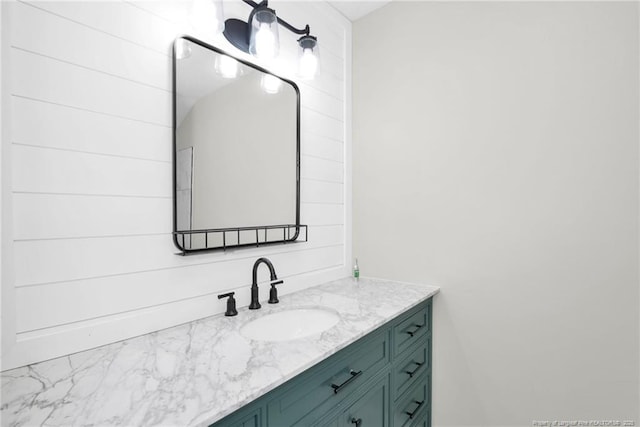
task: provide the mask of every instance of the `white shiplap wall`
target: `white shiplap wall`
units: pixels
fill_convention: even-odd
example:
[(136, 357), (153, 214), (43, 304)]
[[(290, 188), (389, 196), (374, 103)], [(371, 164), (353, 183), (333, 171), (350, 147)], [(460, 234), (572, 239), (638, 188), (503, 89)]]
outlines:
[[(172, 245), (171, 138), (171, 42), (180, 34), (191, 34), (234, 54), (240, 54), (222, 37), (190, 25), (190, 1), (164, 1), (2, 2), (2, 99), (3, 111), (2, 182), (3, 245), (2, 250), (3, 370), (70, 353), (223, 312), (225, 303), (216, 299), (218, 292), (235, 291), (240, 306), (248, 305), (251, 268), (257, 256), (269, 256), (286, 284), (279, 289), (284, 294), (348, 274), (350, 255), (349, 125), (351, 24), (325, 3), (270, 1), (280, 15), (298, 27), (308, 23), (321, 42), (321, 75), (312, 82), (299, 82), (302, 105), (302, 167), (301, 220), (310, 226), (308, 243), (180, 257)], [(295, 36), (282, 30), (280, 62), (263, 66), (295, 81)], [(239, 0), (225, 2), (225, 16), (245, 18), (251, 9)], [(261, 299), (265, 299), (267, 289), (263, 285)]]

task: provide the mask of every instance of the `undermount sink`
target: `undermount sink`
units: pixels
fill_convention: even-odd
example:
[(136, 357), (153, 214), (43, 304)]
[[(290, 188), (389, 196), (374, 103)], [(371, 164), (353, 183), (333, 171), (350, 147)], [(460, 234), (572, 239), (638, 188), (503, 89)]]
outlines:
[(319, 308), (300, 308), (296, 309), (290, 309), (266, 315), (249, 322), (240, 329), (240, 333), (245, 337), (253, 340), (277, 342), (293, 340), (317, 334), (331, 328), (340, 321), (338, 314), (332, 311)]

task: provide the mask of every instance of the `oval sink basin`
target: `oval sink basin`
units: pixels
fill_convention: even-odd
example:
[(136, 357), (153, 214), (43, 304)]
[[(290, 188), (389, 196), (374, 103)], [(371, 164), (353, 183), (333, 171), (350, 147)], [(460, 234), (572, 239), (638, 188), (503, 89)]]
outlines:
[(253, 340), (278, 342), (297, 339), (320, 333), (332, 327), (340, 321), (339, 316), (334, 312), (327, 310), (316, 308), (301, 308), (299, 309), (291, 309), (266, 315), (249, 322), (240, 329), (240, 333), (244, 336)]

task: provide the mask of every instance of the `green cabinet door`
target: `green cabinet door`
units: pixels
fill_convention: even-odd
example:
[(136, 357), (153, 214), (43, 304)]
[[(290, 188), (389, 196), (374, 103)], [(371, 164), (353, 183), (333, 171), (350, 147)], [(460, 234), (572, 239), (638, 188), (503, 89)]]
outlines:
[(339, 418), (339, 427), (389, 427), (389, 377), (386, 373), (377, 381), (368, 387), (364, 395), (346, 409)]

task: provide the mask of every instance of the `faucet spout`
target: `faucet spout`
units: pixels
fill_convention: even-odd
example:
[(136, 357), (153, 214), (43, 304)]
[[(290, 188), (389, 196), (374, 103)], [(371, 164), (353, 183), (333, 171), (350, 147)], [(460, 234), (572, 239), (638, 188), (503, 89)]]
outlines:
[(248, 309), (258, 309), (262, 307), (258, 300), (259, 298), (258, 294), (257, 275), (258, 267), (263, 263), (269, 268), (271, 281), (273, 282), (277, 280), (277, 277), (274, 266), (270, 260), (264, 257), (261, 257), (255, 261), (253, 268), (252, 276), (251, 295), (251, 302)]
[(275, 269), (272, 263), (268, 258), (262, 257), (258, 259), (257, 259), (255, 263), (254, 262), (252, 278), (253, 280), (252, 285), (257, 285), (257, 273), (259, 265), (262, 263), (266, 264), (269, 269), (270, 273), (270, 276), (272, 281), (277, 280), (277, 276), (275, 270)]

